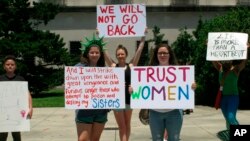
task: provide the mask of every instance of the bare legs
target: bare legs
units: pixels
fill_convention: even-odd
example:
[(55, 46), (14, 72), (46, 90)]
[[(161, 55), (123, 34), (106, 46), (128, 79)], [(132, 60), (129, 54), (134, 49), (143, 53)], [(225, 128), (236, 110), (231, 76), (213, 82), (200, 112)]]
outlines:
[(96, 122), (92, 124), (78, 123), (76, 125), (77, 127), (78, 141), (90, 141), (88, 140), (95, 141), (99, 141), (101, 136), (102, 130), (103, 132), (104, 126), (106, 124), (100, 123), (96, 123)]
[(123, 110), (121, 111), (114, 111), (114, 113), (119, 129), (119, 131), (120, 141), (129, 141), (129, 139), (131, 131), (131, 124), (132, 110)]
[(167, 130), (165, 128), (164, 135), (164, 141), (167, 141), (168, 137)]

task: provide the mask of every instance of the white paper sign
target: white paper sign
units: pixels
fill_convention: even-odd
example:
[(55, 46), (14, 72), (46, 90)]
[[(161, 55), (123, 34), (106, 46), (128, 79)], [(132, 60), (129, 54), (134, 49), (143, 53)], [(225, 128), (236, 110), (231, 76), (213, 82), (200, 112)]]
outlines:
[(97, 27), (99, 31), (99, 36), (102, 37), (127, 37), (144, 36), (144, 34), (146, 27), (146, 6), (143, 4), (126, 4), (122, 5), (97, 5)]
[(27, 117), (29, 109), (28, 92), (28, 83), (24, 81), (14, 81), (10, 82), (2, 81), (0, 83), (0, 132), (7, 132), (26, 131), (30, 131), (30, 121)]
[(207, 54), (207, 56), (206, 60), (214, 61), (225, 60), (235, 60), (246, 59), (247, 55), (247, 46), (248, 34), (244, 33), (224, 32), (213, 32), (208, 34)]
[(194, 66), (153, 66), (151, 67), (135, 67), (131, 68), (132, 73), (131, 84), (133, 88), (133, 92), (131, 95), (131, 107), (134, 108), (170, 109), (194, 109), (194, 91), (190, 88), (194, 82)]
[(67, 65), (65, 68), (65, 108), (70, 109), (114, 109), (125, 108), (125, 89), (124, 70), (123, 68), (103, 67), (84, 67), (76, 66), (72, 67)]

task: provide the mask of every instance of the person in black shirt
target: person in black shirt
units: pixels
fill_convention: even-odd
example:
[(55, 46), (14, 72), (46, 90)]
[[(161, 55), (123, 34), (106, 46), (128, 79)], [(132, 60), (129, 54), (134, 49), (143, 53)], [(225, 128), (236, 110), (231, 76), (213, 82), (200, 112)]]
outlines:
[[(16, 67), (16, 58), (14, 56), (10, 55), (8, 56), (6, 56), (3, 62), (3, 67), (6, 72), (6, 73), (0, 76), (0, 81), (25, 81), (25, 80), (22, 76), (15, 74)], [(32, 104), (32, 99), (30, 93), (29, 94), (29, 109), (28, 118), (31, 118), (32, 116), (33, 111)], [(19, 132), (12, 132), (12, 136), (14, 141), (21, 141), (21, 133)], [(2, 133), (0, 133), (0, 141), (6, 141), (7, 139), (8, 133), (6, 132)]]
[[(126, 58), (128, 57), (128, 53), (127, 49), (123, 45), (119, 45), (116, 50), (116, 57), (118, 61), (116, 64), (110, 57), (106, 49), (104, 52), (105, 58), (106, 63), (111, 67), (120, 67), (124, 68), (125, 74), (125, 102), (126, 106), (125, 109), (115, 109), (114, 112), (115, 118), (117, 122), (119, 129), (119, 131), (120, 141), (128, 141), (130, 136), (131, 130), (131, 124), (132, 110), (130, 107), (130, 95), (132, 91), (131, 82), (131, 69), (129, 69), (133, 66), (137, 66), (138, 63), (145, 43), (145, 37), (144, 35), (141, 39), (139, 46), (130, 64), (126, 62)], [(145, 35), (147, 32), (147, 30), (145, 30)]]

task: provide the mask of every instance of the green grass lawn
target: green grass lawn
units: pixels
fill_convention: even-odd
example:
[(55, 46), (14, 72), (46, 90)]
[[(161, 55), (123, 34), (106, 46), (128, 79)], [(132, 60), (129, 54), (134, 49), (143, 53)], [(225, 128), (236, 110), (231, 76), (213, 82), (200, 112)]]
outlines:
[(54, 89), (56, 90), (51, 90), (46, 92), (42, 92), (41, 94), (36, 95), (32, 95), (33, 108), (44, 107), (64, 107), (64, 93), (63, 89)]

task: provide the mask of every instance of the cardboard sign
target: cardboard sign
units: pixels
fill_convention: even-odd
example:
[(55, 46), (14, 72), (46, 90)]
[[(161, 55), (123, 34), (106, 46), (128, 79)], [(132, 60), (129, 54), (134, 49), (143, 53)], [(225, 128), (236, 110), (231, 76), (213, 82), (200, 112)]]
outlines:
[(103, 67), (76, 67), (66, 66), (65, 69), (65, 108), (70, 109), (114, 109), (125, 108), (125, 81), (124, 76), (125, 76), (123, 68)]
[(247, 55), (247, 46), (248, 34), (244, 33), (224, 32), (215, 32), (213, 33), (209, 33), (208, 36), (207, 52), (207, 56), (206, 60), (214, 61), (225, 60), (235, 60), (246, 59)]
[(97, 5), (97, 27), (99, 31), (99, 36), (102, 37), (127, 37), (144, 36), (144, 34), (146, 27), (146, 9), (144, 4), (127, 4), (123, 5)]
[(28, 96), (29, 95), (28, 88), (28, 83), (24, 81), (10, 81), (12, 82), (5, 81), (1, 81), (0, 84), (0, 132), (9, 132), (26, 131), (30, 131), (30, 121), (27, 117), (29, 109), (29, 105)]
[(132, 73), (131, 84), (133, 88), (133, 92), (131, 95), (131, 108), (138, 108), (161, 109), (194, 109), (194, 92), (191, 87), (194, 82), (194, 66), (153, 66), (151, 67), (134, 67), (131, 69)]

